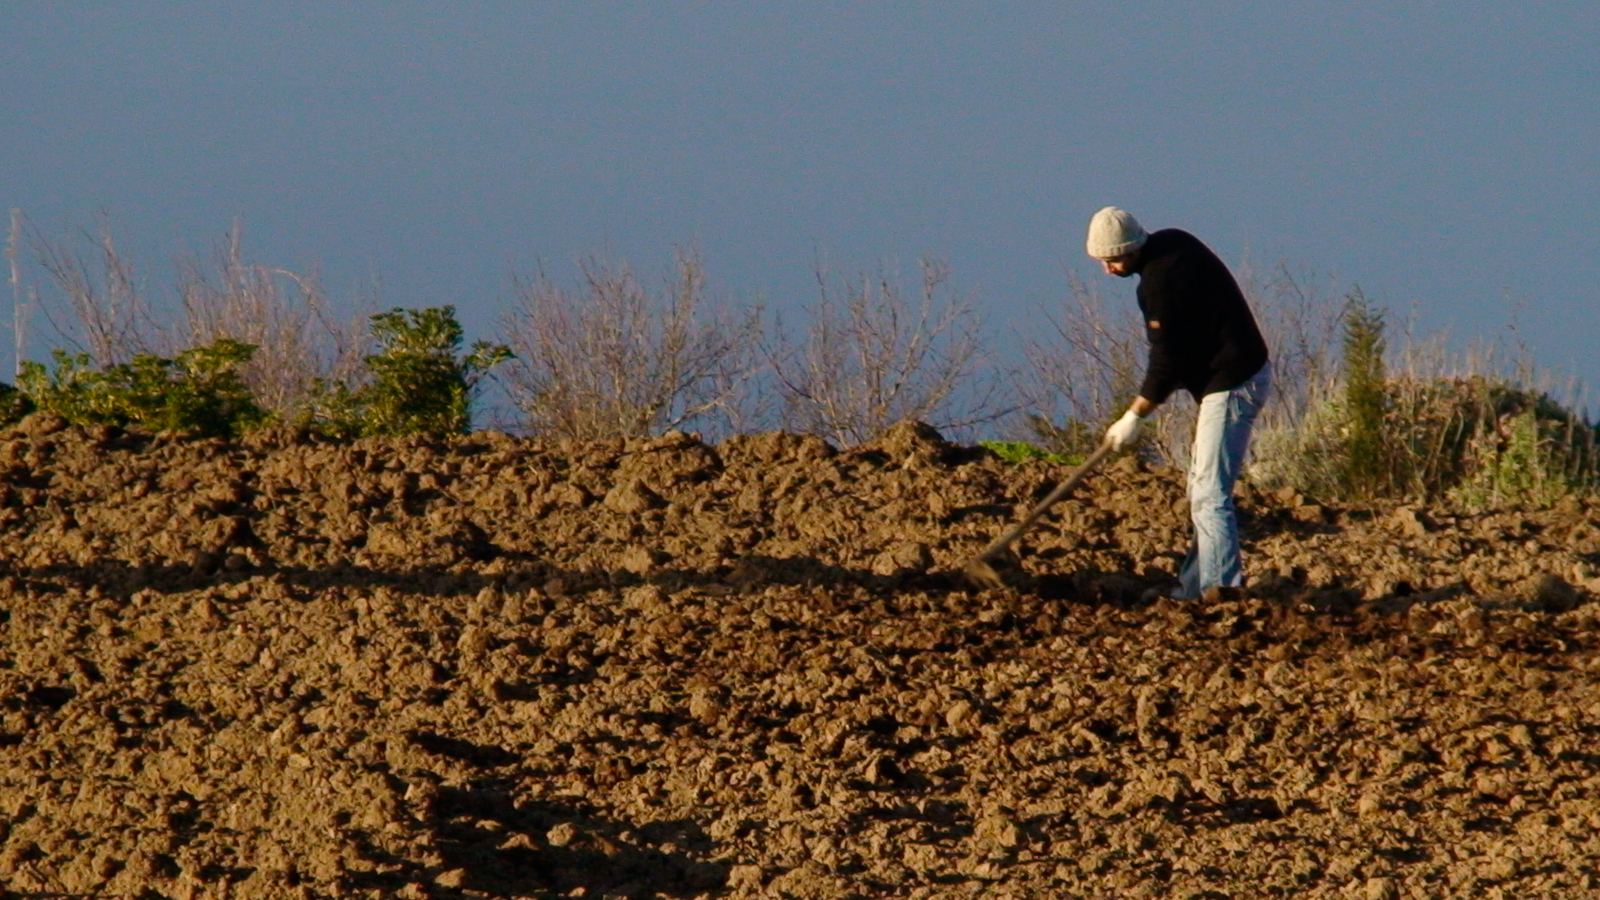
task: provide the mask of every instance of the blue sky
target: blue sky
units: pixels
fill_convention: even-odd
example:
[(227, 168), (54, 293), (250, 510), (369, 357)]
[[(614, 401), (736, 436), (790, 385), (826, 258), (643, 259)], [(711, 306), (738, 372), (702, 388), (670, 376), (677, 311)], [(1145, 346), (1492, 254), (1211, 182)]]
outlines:
[[(381, 278), (384, 305), (457, 304), (473, 336), (490, 336), (514, 271), (571, 272), (573, 260), (598, 253), (656, 272), (678, 246), (697, 242), (722, 293), (793, 307), (813, 300), (815, 260), (845, 272), (887, 264), (910, 272), (923, 253), (944, 257), (1004, 342), (1065, 288), (1068, 273), (1097, 278), (1081, 247), (1085, 222), (1100, 205), (1123, 205), (1149, 226), (1190, 229), (1232, 263), (1249, 258), (1327, 274), (1340, 291), (1354, 284), (1427, 332), (1447, 330), (1459, 344), (1516, 335), (1544, 362), (1600, 386), (1595, 352), (1600, 214), (1600, 4), (1212, 2), (1177, 4), (1038, 2), (355, 2), (9, 2), (0, 3), (0, 201), (48, 232), (92, 227), (103, 212), (158, 295), (177, 255), (204, 251), (240, 219), (252, 258), (288, 268), (319, 266), (335, 294)], [(1132, 283), (1101, 284), (1131, 304)]]

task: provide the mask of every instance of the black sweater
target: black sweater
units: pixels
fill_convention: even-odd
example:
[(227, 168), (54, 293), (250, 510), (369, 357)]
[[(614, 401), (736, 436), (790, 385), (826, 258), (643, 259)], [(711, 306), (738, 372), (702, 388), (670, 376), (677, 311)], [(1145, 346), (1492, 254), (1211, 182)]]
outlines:
[(1150, 234), (1137, 259), (1134, 270), (1141, 276), (1136, 296), (1145, 320), (1150, 349), (1148, 364), (1140, 395), (1151, 402), (1162, 403), (1178, 386), (1187, 389), (1198, 402), (1205, 394), (1234, 389), (1254, 375), (1268, 359), (1268, 349), (1237, 283), (1221, 260), (1197, 238), (1179, 229), (1165, 229)]

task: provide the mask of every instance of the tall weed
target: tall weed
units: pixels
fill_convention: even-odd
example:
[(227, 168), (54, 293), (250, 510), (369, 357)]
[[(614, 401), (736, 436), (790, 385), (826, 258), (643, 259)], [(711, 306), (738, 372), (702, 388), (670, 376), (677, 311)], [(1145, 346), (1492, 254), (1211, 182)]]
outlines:
[(1367, 497), (1390, 493), (1395, 488), (1392, 441), (1394, 436), (1388, 420), (1389, 404), (1384, 356), (1386, 351), (1385, 322), (1382, 310), (1373, 305), (1358, 288), (1348, 296), (1343, 318), (1343, 444), (1339, 458), (1342, 462), (1342, 494), (1351, 497)]
[(130, 362), (138, 354), (158, 354), (164, 348), (160, 335), (160, 317), (140, 290), (134, 266), (119, 250), (109, 223), (104, 221), (97, 232), (80, 234), (77, 239), (54, 239), (31, 227), (26, 228), (38, 263), (50, 287), (39, 306), (55, 337), (88, 358), (89, 365), (100, 370)]
[[(1025, 389), (1030, 410), (1026, 418), (1030, 437), (1055, 453), (1077, 456), (1091, 453), (1102, 439), (1104, 428), (1127, 408), (1138, 394), (1148, 350), (1141, 321), (1132, 302), (1115, 306), (1094, 286), (1072, 276), (1067, 283), (1068, 296), (1061, 306), (1045, 310), (1038, 316), (1049, 327), (1024, 333), (1020, 346), (1033, 374)], [(1154, 437), (1143, 446), (1161, 461), (1167, 461), (1171, 416), (1157, 418)]]

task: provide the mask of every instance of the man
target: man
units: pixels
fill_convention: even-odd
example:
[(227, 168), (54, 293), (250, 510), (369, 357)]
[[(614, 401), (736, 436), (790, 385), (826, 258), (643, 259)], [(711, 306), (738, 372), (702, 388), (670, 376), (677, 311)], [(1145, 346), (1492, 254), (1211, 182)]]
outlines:
[(1186, 388), (1199, 404), (1187, 483), (1194, 537), (1180, 573), (1178, 598), (1195, 598), (1213, 587), (1239, 587), (1243, 580), (1233, 488), (1248, 447), (1252, 426), (1270, 387), (1271, 369), (1266, 345), (1236, 281), (1221, 260), (1196, 237), (1175, 228), (1148, 234), (1129, 212), (1108, 206), (1091, 218), (1086, 245), (1088, 255), (1101, 261), (1106, 273), (1122, 277), (1140, 275), (1137, 297), (1150, 347), (1146, 372), (1137, 399), (1106, 434), (1105, 441), (1120, 450), (1135, 443), (1143, 425), (1176, 388)]

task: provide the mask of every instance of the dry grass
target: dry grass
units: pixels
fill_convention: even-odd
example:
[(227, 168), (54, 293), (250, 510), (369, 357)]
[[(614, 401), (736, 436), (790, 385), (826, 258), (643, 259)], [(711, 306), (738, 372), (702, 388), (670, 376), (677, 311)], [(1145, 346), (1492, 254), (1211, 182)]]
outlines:
[(1311, 385), (1302, 416), (1277, 422), (1259, 432), (1251, 477), (1266, 488), (1289, 488), (1327, 500), (1358, 500), (1367, 494), (1453, 504), (1473, 510), (1519, 503), (1541, 505), (1573, 492), (1592, 492), (1600, 483), (1595, 427), (1575, 411), (1582, 399), (1574, 382), (1559, 383), (1520, 352), (1508, 358), (1501, 348), (1481, 345), (1453, 352), (1441, 336), (1422, 339), (1409, 336), (1389, 357), (1382, 393), (1380, 439), (1371, 464), (1379, 478), (1360, 496), (1353, 494), (1344, 476), (1351, 426), (1343, 376), (1329, 371)]
[(1273, 368), (1272, 398), (1263, 412), (1259, 425), (1269, 427), (1275, 422), (1294, 422), (1306, 413), (1314, 391), (1338, 365), (1341, 318), (1345, 300), (1329, 277), (1294, 269), (1284, 262), (1258, 269), (1248, 260), (1240, 266), (1238, 282), (1252, 308), (1271, 353)]

